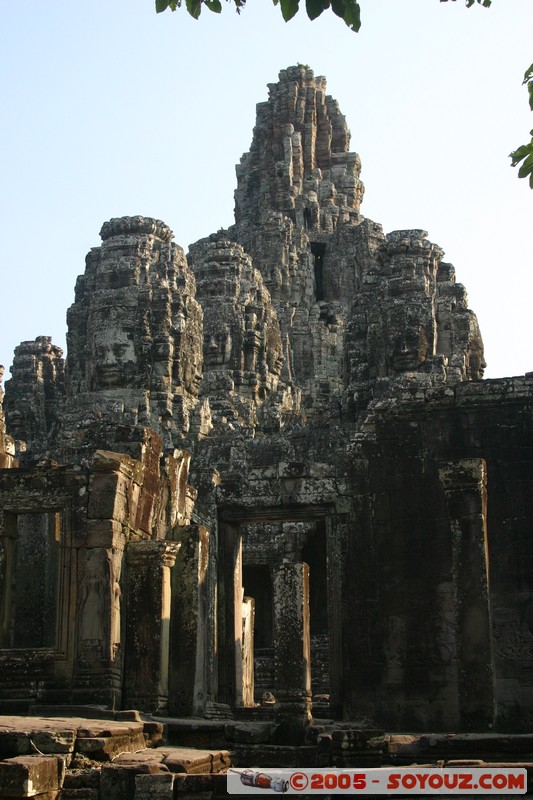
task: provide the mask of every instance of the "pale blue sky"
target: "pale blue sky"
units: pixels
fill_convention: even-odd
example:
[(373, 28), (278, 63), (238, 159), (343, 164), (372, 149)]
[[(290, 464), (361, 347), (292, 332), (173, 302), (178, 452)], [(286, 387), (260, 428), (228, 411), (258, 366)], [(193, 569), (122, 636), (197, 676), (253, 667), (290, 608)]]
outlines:
[(466, 9), (462, 1), (443, 3), (433, 0), (361, 0), (364, 24), (359, 34), (352, 33), (329, 11), (312, 24), (301, 14), (287, 25), (269, 0), (252, 0), (239, 17), (226, 2), (220, 16), (205, 11), (197, 22), (183, 10), (156, 15), (151, 0), (91, 0), (90, 4), (60, 0), (0, 0), (0, 113), (2, 137), (1, 208), (2, 312), (0, 316), (0, 362), (10, 365), (15, 344), (45, 334), (64, 347), (66, 308), (73, 302), (75, 277), (83, 272), (85, 252), (98, 245), (100, 224), (111, 217), (133, 214), (160, 217), (174, 230), (176, 241), (184, 247), (233, 221), (234, 166), (251, 142), (256, 103), (267, 99), (267, 83), (276, 81), (279, 70), (301, 61), (328, 78), (328, 92), (338, 99), (352, 133), (352, 148), (361, 155), (366, 193), (361, 212), (390, 229), (423, 227), (453, 262), (481, 324), (490, 378), (533, 370), (533, 239), (531, 232), (533, 193), (509, 166), (508, 152), (525, 141), (533, 122), (521, 78), (533, 59), (533, 0), (493, 0), (492, 9)]

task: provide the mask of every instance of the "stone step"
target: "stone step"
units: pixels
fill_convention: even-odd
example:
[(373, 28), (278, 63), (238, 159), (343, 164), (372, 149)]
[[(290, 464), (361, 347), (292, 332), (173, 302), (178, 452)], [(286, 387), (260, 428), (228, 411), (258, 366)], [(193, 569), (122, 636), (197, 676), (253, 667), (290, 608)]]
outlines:
[(153, 749), (147, 749), (134, 753), (122, 753), (113, 760), (114, 766), (128, 765), (157, 764), (166, 767), (171, 773), (206, 774), (225, 772), (231, 764), (229, 750), (205, 750), (182, 747), (163, 747)]
[[(133, 752), (147, 747), (147, 743), (154, 739), (154, 723), (148, 723), (148, 729), (145, 733), (145, 722), (130, 720), (91, 719), (71, 717), (0, 717), (0, 758), (8, 758), (25, 755), (60, 755), (68, 765), (76, 752), (93, 760), (108, 761), (121, 752)], [(161, 738), (164, 725), (160, 723), (156, 726)]]
[(158, 718), (165, 726), (167, 744), (174, 746), (207, 749), (224, 748), (226, 744), (225, 728), (228, 723), (226, 719), (181, 718), (165, 717)]

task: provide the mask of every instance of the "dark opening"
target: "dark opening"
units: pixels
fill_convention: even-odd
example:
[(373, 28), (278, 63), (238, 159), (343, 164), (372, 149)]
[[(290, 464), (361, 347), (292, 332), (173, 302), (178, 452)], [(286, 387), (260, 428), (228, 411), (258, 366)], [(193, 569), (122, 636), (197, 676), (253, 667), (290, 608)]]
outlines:
[(314, 257), (315, 296), (317, 301), (324, 300), (323, 271), (326, 247), (324, 243), (315, 243), (311, 243), (311, 252)]
[(309, 603), (310, 607), (310, 631), (311, 635), (328, 633), (327, 596), (327, 567), (326, 540), (323, 523), (319, 523), (316, 530), (307, 535), (305, 544), (302, 550), (302, 560), (309, 565), (310, 571)]
[(318, 699), (321, 705), (329, 705), (330, 689), (330, 668), (328, 614), (327, 569), (326, 535), (324, 522), (319, 522), (314, 530), (307, 534), (305, 544), (302, 550), (302, 560), (309, 565), (310, 582), (309, 591), (311, 663), (312, 691), (315, 704)]
[(254, 693), (256, 702), (260, 702), (264, 692), (273, 692), (275, 680), (274, 668), (273, 627), (273, 597), (271, 573), (268, 565), (243, 565), (242, 577), (245, 596), (253, 597), (255, 601), (254, 640)]
[(271, 647), (273, 642), (273, 610), (272, 583), (270, 569), (267, 565), (244, 565), (242, 575), (244, 596), (254, 597), (255, 603), (254, 648), (260, 648)]

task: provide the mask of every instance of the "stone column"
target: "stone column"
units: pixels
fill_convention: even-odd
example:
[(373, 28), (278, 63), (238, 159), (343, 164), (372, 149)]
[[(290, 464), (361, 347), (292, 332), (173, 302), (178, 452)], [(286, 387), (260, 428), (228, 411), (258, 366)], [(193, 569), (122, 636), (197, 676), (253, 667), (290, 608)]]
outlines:
[(486, 465), (484, 459), (464, 459), (442, 465), (439, 473), (446, 497), (452, 537), (452, 565), (457, 631), (458, 685), (461, 730), (486, 730), (494, 722), (494, 685), (489, 586), (486, 515), (487, 497), (487, 484)]
[(274, 613), (275, 685), (277, 731), (276, 736), (279, 743), (294, 745), (303, 744), (306, 729), (311, 722), (311, 681), (310, 658), (309, 603), (309, 568), (307, 564), (284, 562), (273, 571)]
[(248, 597), (244, 597), (242, 605), (242, 678), (243, 682), (242, 699), (244, 707), (254, 707), (254, 632), (255, 602), (254, 598)]
[[(114, 546), (81, 548), (77, 552), (77, 603), (75, 619), (75, 632), (76, 636), (73, 703), (96, 703), (115, 708), (121, 706), (123, 656), (121, 630), (121, 578), (123, 559), (123, 551), (116, 536)], [(99, 540), (101, 544), (112, 541), (114, 535), (112, 520), (101, 521), (97, 531), (87, 525), (87, 543), (93, 544)]]
[(242, 582), (242, 535), (239, 535), (234, 552), (235, 559), (233, 573), (233, 600), (232, 605), (234, 652), (235, 678), (235, 706), (242, 707), (244, 703), (243, 698), (243, 674), (242, 637), (243, 633), (242, 618), (243, 589)]
[(208, 647), (210, 598), (212, 591), (208, 584), (209, 562), (209, 532), (207, 528), (188, 524), (179, 529), (180, 549), (171, 576), (172, 589), (170, 643), (169, 696), (169, 713), (178, 716), (203, 715), (208, 692), (206, 668)]
[(219, 530), (218, 597), (218, 629), (217, 633), (218, 655), (218, 700), (232, 705), (243, 706), (242, 678), (242, 603), (243, 599), (242, 578), (242, 535), (238, 525), (222, 523)]
[(174, 565), (179, 547), (179, 543), (164, 541), (138, 541), (128, 543), (126, 596), (127, 609), (124, 696), (125, 707), (134, 707), (150, 713), (167, 711), (171, 594), (170, 568)]

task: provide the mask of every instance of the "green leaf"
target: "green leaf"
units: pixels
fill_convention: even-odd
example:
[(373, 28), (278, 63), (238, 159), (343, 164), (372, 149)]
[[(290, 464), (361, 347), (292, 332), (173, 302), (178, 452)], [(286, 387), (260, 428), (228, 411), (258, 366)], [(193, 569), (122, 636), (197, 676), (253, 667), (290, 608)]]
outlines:
[(358, 32), (361, 26), (361, 15), (359, 3), (355, 0), (345, 0), (345, 11), (344, 20), (346, 23), (353, 31)]
[(512, 166), (516, 166), (520, 161), (527, 157), (530, 152), (532, 145), (531, 144), (527, 145), (523, 145), (519, 147), (516, 151), (514, 151), (509, 155), (512, 160)]
[(286, 22), (293, 18), (298, 11), (299, 5), (299, 0), (280, 0), (281, 9), (283, 18)]
[(345, 13), (345, 5), (344, 0), (331, 0), (331, 7), (334, 13), (341, 18), (344, 19)]
[(311, 0), (306, 0), (306, 9), (309, 19), (313, 20), (320, 16), (326, 8), (330, 6), (329, 0)]
[(155, 0), (156, 13), (160, 13), (166, 10), (170, 3), (170, 0)]
[(186, 7), (188, 12), (194, 19), (198, 19), (201, 13), (201, 7), (202, 3), (201, 0), (186, 0)]
[(526, 84), (529, 80), (533, 78), (533, 63), (524, 74), (523, 84)]
[(528, 82), (528, 86), (529, 100), (530, 109), (533, 110), (533, 79)]
[(222, 7), (220, 0), (204, 0), (205, 4), (208, 8), (211, 11), (217, 13), (221, 13)]
[(525, 178), (530, 177), (533, 173), (533, 160), (531, 163), (527, 164), (525, 163), (520, 169), (518, 173), (518, 177), (522, 179)]
[(533, 146), (532, 144), (530, 155), (526, 158), (524, 162), (520, 168), (518, 173), (518, 177), (521, 178), (527, 177), (529, 175), (533, 172)]
[(356, 32), (359, 31), (361, 24), (359, 3), (355, 0), (331, 0), (331, 6), (333, 11), (337, 16), (341, 17), (350, 28)]

